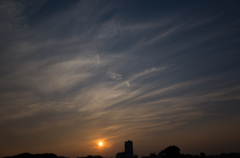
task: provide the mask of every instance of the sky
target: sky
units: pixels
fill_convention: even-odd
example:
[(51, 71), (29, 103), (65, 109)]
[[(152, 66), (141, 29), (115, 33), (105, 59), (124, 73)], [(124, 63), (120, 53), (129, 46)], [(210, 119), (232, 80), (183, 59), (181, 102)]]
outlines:
[[(205, 151), (206, 155), (235, 152), (240, 152), (240, 32), (240, 1), (235, 0), (227, 1), (220, 0), (204, 1), (170, 1), (118, 0), (114, 1), (106, 0), (57, 0), (0, 0), (0, 152), (0, 156), (10, 156), (26, 152), (34, 154), (39, 153), (54, 153), (61, 156), (77, 157), (91, 155), (101, 155), (105, 157), (114, 157), (119, 152), (124, 152), (124, 141), (133, 140), (134, 153), (140, 157), (152, 153), (157, 153), (169, 146), (174, 145), (180, 148), (182, 154), (198, 154)], [(101, 140), (103, 146), (97, 146)]]

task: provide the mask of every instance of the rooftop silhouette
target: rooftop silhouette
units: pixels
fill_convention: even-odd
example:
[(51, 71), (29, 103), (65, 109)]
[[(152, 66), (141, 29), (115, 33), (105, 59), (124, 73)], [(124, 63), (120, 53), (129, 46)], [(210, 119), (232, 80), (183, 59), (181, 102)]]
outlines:
[(129, 140), (125, 142), (125, 151), (123, 152), (117, 153), (116, 158), (133, 158), (133, 142)]
[[(198, 155), (182, 154), (179, 152), (181, 151), (179, 147), (173, 145), (166, 148), (165, 149), (160, 151), (159, 154), (152, 153), (148, 156), (143, 156), (140, 158), (240, 158), (240, 153), (222, 153), (219, 155), (206, 155), (206, 154), (202, 152)], [(67, 157), (62, 156), (58, 156), (55, 154), (51, 153), (37, 154), (24, 153), (16, 155), (12, 156), (7, 156), (2, 158), (69, 158)], [(125, 150), (124, 152), (120, 152), (116, 154), (116, 158), (138, 158), (138, 156), (136, 155), (134, 155), (133, 148), (133, 141), (128, 140), (128, 141), (125, 142)], [(85, 157), (76, 157), (79, 158), (105, 158), (99, 155), (91, 156), (93, 155), (89, 155)]]

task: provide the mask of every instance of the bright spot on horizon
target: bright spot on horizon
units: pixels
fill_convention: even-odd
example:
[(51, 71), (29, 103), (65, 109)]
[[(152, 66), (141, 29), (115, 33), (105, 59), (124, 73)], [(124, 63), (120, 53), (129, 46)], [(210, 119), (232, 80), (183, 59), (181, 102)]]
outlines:
[(104, 144), (101, 142), (99, 142), (98, 145), (101, 146)]

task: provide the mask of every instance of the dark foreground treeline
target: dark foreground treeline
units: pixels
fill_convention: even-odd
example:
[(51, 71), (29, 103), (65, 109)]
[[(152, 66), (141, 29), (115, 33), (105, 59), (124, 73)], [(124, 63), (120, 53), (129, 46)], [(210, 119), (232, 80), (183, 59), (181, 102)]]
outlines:
[(58, 158), (58, 156), (57, 155), (52, 153), (38, 154), (23, 153), (18, 155), (12, 156), (2, 157), (5, 158)]
[(150, 154), (150, 156), (148, 157), (141, 157), (144, 158), (240, 158), (240, 153), (223, 153), (219, 155), (208, 155), (208, 157), (205, 153), (201, 153), (198, 155), (182, 154), (181, 155), (179, 147), (174, 146), (170, 146), (160, 152), (159, 155)]
[[(240, 158), (240, 153), (223, 153), (219, 155), (207, 155), (204, 153), (200, 153), (199, 155), (181, 154), (179, 148), (175, 146), (170, 146), (165, 149), (161, 151), (158, 155), (154, 153), (155, 154), (150, 154), (150, 156), (145, 156), (139, 157), (136, 155), (132, 158)], [(24, 153), (19, 155), (3, 157), (4, 158), (66, 158), (68, 157), (61, 156), (57, 156), (57, 155), (52, 153), (40, 154), (34, 154)], [(77, 157), (80, 158), (103, 158), (102, 156), (98, 155), (94, 156), (90, 155), (86, 157)], [(119, 157), (120, 158), (130, 158), (128, 157), (122, 156), (124, 157)], [(118, 157), (118, 156), (115, 157), (119, 158)]]
[[(57, 155), (52, 153), (38, 154), (23, 153), (18, 155), (12, 156), (2, 157), (5, 158), (69, 158), (67, 157), (61, 156), (57, 156)], [(83, 158), (103, 158), (102, 156), (98, 155), (94, 156), (90, 155), (86, 157), (80, 157)]]

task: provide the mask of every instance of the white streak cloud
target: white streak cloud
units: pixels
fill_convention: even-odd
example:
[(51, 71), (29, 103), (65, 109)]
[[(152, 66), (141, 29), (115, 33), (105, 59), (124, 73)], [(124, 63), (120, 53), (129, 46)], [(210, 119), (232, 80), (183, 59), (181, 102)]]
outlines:
[(119, 81), (117, 80), (122, 80), (122, 75), (120, 74), (115, 73), (111, 72), (108, 72), (107, 75), (108, 76), (112, 79), (115, 80)]

